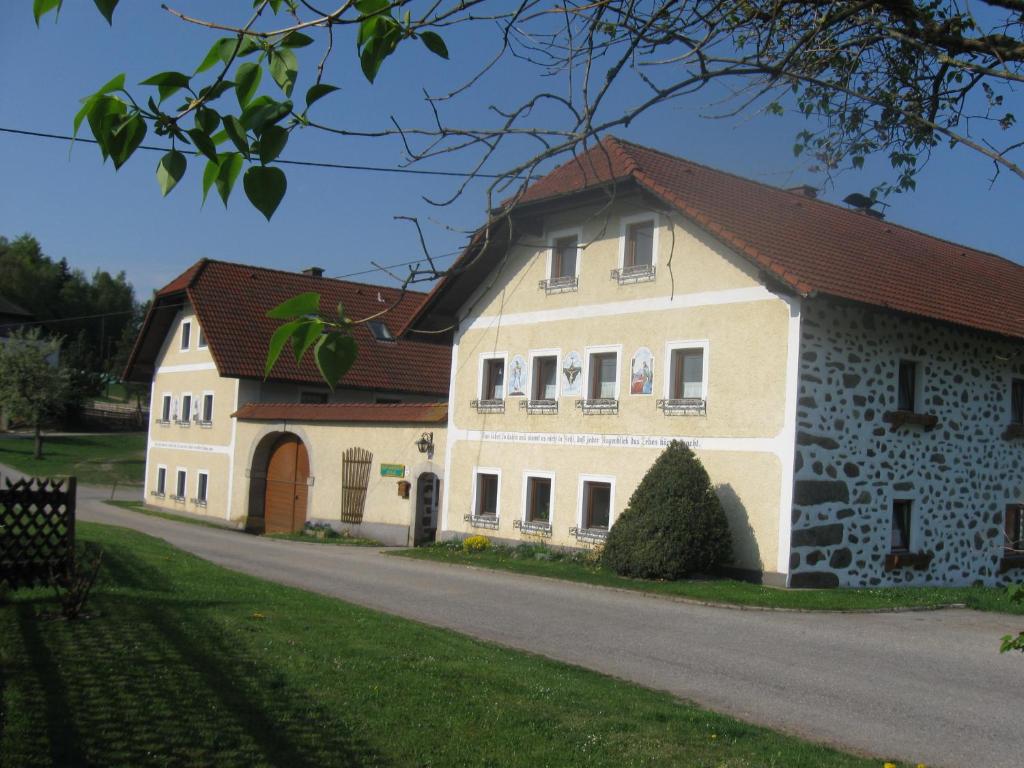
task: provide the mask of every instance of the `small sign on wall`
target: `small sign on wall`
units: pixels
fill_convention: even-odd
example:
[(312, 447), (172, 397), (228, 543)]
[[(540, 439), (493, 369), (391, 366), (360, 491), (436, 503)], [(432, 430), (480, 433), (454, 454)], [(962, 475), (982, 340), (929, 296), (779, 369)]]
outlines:
[(402, 464), (395, 464), (381, 463), (380, 468), (380, 476), (385, 477), (396, 477), (401, 478), (405, 476), (406, 466)]

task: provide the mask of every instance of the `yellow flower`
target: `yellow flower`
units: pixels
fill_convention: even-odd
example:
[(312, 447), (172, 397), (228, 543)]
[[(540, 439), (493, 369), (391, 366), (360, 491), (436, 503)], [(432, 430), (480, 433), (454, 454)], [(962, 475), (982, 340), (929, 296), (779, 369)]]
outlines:
[[(259, 620), (265, 619), (265, 615), (259, 612), (253, 612), (251, 616), (252, 619)], [(892, 767), (895, 768), (895, 766)]]
[(883, 768), (897, 768), (896, 764), (891, 762), (888, 762), (884, 763)]

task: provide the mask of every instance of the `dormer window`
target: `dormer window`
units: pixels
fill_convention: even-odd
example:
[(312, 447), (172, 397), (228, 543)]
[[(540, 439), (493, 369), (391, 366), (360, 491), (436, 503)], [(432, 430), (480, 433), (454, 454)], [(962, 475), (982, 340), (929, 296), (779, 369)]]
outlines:
[(390, 331), (384, 322), (380, 320), (368, 320), (367, 325), (374, 338), (379, 342), (394, 342), (395, 338)]
[(579, 232), (572, 232), (559, 235), (555, 233), (550, 241), (550, 256), (548, 264), (548, 273), (545, 279), (539, 281), (539, 287), (548, 294), (577, 291), (578, 283)]

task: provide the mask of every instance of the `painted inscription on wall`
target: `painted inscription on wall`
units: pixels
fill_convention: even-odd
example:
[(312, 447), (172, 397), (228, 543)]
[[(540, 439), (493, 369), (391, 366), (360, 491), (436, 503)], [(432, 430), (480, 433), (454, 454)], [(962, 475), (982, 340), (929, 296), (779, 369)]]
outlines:
[(697, 450), (701, 449), (701, 441), (696, 438), (682, 438), (666, 436), (552, 433), (535, 433), (500, 431), (482, 431), (481, 436), (482, 441), (513, 444), (552, 445), (582, 447), (620, 447), (643, 448), (665, 448), (674, 440), (679, 440), (692, 449)]

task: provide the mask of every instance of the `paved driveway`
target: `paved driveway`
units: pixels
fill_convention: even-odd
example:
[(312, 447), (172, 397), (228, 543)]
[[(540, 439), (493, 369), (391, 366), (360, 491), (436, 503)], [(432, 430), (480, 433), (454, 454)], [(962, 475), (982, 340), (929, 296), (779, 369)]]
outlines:
[(1024, 626), (1024, 619), (962, 610), (892, 614), (809, 614), (710, 608), (545, 579), (395, 558), (369, 549), (275, 541), (149, 517), (104, 505), (97, 490), (82, 488), (79, 507), (81, 519), (124, 526), (159, 537), (180, 548), (230, 568), (585, 667), (671, 693), (743, 719), (854, 751), (938, 767), (1017, 768), (1024, 764), (1024, 735), (1020, 721), (1024, 690), (1024, 658), (998, 654), (998, 637)]

